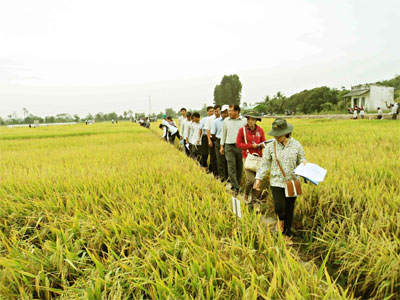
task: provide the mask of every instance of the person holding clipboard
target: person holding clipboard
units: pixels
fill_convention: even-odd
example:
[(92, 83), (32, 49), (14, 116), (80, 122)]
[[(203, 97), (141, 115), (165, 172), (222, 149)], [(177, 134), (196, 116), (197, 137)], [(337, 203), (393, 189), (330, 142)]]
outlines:
[(261, 164), (257, 171), (254, 185), (254, 189), (259, 190), (261, 181), (264, 177), (267, 171), (270, 170), (270, 182), (274, 203), (275, 211), (279, 219), (277, 222), (276, 230), (285, 235), (285, 240), (288, 245), (292, 245), (291, 236), (291, 229), (293, 220), (294, 208), (296, 197), (286, 197), (285, 192), (286, 182), (289, 180), (297, 180), (300, 178), (293, 172), (298, 165), (307, 163), (304, 150), (298, 141), (291, 137), (293, 126), (282, 118), (277, 118), (272, 124), (272, 128), (268, 135), (273, 136), (275, 141), (268, 144), (264, 151)]

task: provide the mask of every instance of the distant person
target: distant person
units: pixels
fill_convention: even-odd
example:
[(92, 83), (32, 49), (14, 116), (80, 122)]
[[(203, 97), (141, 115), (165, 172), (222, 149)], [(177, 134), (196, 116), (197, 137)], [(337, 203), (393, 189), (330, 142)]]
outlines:
[(168, 126), (167, 125), (169, 124), (167, 118), (167, 117), (164, 113), (162, 116), (162, 120), (161, 124), (165, 126), (167, 130), (166, 135), (165, 137), (164, 135), (164, 139), (167, 141), (169, 141), (169, 138), (170, 134), (168, 130)]
[(178, 119), (178, 123), (180, 132), (183, 133), (182, 125), (182, 121), (183, 123), (187, 118), (186, 116), (187, 112), (186, 108), (181, 108), (180, 112), (181, 114), (181, 115)]
[[(265, 148), (261, 165), (257, 170), (254, 188), (259, 191), (261, 181), (264, 177), (267, 171), (270, 170), (270, 182), (272, 194), (274, 202), (275, 211), (279, 219), (276, 225), (276, 229), (284, 234), (287, 244), (292, 244), (291, 237), (292, 234), (291, 229), (293, 220), (294, 208), (296, 197), (286, 197), (285, 192), (286, 180), (300, 179), (292, 173), (296, 167), (302, 163), (306, 164), (305, 153), (300, 143), (291, 137), (293, 126), (287, 122), (282, 118), (277, 118), (272, 124), (272, 130), (267, 134), (274, 137), (275, 141), (268, 144)], [(276, 157), (278, 158), (280, 165), (284, 172), (282, 172), (277, 162)]]
[(379, 108), (378, 106), (377, 111), (377, 119), (381, 120), (383, 117), (383, 112), (380, 106)]
[(190, 138), (189, 136), (191, 151), (191, 157), (200, 163), (201, 159), (201, 157), (198, 150), (199, 130), (200, 122), (200, 113), (196, 112), (192, 114), (192, 125), (190, 131)]
[(187, 117), (185, 121), (186, 122), (182, 122), (182, 137), (184, 150), (187, 156), (190, 156), (190, 146), (188, 138), (189, 138), (189, 134), (190, 128), (192, 124), (192, 114), (189, 112), (187, 112), (186, 117)]
[(238, 132), (241, 128), (247, 124), (247, 119), (241, 116), (240, 115), (240, 106), (236, 104), (229, 107), (229, 117), (224, 120), (222, 131), (220, 151), (221, 155), (225, 155), (227, 161), (229, 178), (231, 185), (231, 192), (236, 196), (239, 192), (243, 169), (242, 150), (236, 147), (236, 140)]
[(209, 171), (212, 172), (215, 177), (219, 176), (218, 175), (218, 168), (215, 149), (215, 135), (211, 135), (211, 131), (213, 124), (216, 120), (216, 119), (220, 118), (220, 114), (221, 106), (217, 104), (217, 105), (214, 106), (214, 115), (209, 117), (205, 126), (208, 142), (209, 149), (210, 159)]
[(110, 120), (112, 121), (112, 124), (114, 124), (114, 119)]
[(167, 118), (168, 124), (166, 125), (170, 134), (170, 138), (169, 140), (171, 144), (174, 144), (175, 139), (177, 136), (179, 140), (180, 136), (179, 131), (178, 129), (175, 122), (173, 121), (171, 116), (168, 116)]
[[(262, 151), (264, 147), (265, 137), (264, 131), (261, 127), (256, 124), (259, 120), (261, 123), (261, 117), (255, 112), (250, 112), (245, 115), (247, 119), (247, 125), (240, 129), (237, 136), (236, 144), (237, 148), (242, 149), (243, 165), (246, 159), (249, 154), (256, 154), (261, 158), (263, 154)], [(256, 172), (251, 170), (245, 169), (246, 181), (245, 188), (244, 201), (249, 204), (254, 204), (258, 197), (258, 191), (253, 189), (253, 187), (255, 180)], [(251, 202), (249, 203), (249, 198), (250, 192), (252, 197)]]
[(365, 112), (363, 106), (361, 106), (360, 113), (361, 120), (362, 119), (366, 118), (365, 117)]
[(356, 121), (357, 117), (357, 113), (358, 113), (357, 109), (354, 109), (353, 114), (353, 119), (355, 119)]
[(399, 108), (398, 103), (394, 103), (392, 109), (392, 119), (395, 120), (397, 119), (397, 115), (399, 114)]
[(199, 127), (199, 140), (197, 141), (199, 153), (201, 156), (201, 163), (200, 163), (202, 167), (207, 168), (208, 166), (208, 156), (210, 151), (209, 148), (208, 140), (207, 135), (207, 130), (205, 127), (207, 122), (210, 117), (213, 117), (213, 106), (208, 106), (207, 109), (207, 117), (201, 119)]
[(215, 151), (218, 169), (218, 176), (222, 182), (226, 182), (228, 179), (227, 162), (225, 156), (220, 153), (220, 148), (221, 144), (220, 143), (222, 135), (222, 129), (224, 120), (228, 117), (228, 113), (229, 105), (223, 105), (221, 109), (221, 114), (219, 118), (215, 119), (216, 120), (212, 123), (212, 127), (210, 132), (212, 136), (215, 136)]

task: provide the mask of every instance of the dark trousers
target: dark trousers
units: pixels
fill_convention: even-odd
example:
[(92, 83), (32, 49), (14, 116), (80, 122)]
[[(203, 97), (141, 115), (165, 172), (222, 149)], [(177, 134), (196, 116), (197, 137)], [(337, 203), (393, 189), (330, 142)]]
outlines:
[(290, 236), (291, 234), (291, 229), (293, 221), (294, 210), (294, 206), (296, 197), (288, 197), (290, 198), (285, 197), (285, 189), (280, 187), (275, 187), (271, 187), (274, 203), (275, 211), (279, 218), (279, 220), (284, 221), (284, 229), (283, 234)]
[(174, 144), (176, 136), (177, 137), (179, 137), (179, 131), (174, 134), (170, 136), (170, 140), (169, 140), (171, 144)]
[(392, 119), (395, 120), (397, 119), (397, 114), (392, 114)]
[(210, 149), (209, 147), (210, 159), (209, 171), (213, 173), (215, 175), (213, 176), (218, 176), (218, 168), (216, 154), (215, 148), (216, 149), (215, 141), (213, 141), (213, 145)]
[(232, 190), (236, 192), (239, 192), (242, 175), (243, 169), (242, 150), (238, 148), (237, 148), (235, 144), (225, 144), (224, 151), (225, 149), (225, 155), (227, 162), (229, 179), (232, 186)]
[(199, 153), (201, 156), (201, 158), (200, 163), (202, 167), (207, 168), (208, 166), (208, 159), (209, 151), (208, 140), (207, 135), (202, 135), (201, 140), (201, 145), (197, 146), (199, 147)]
[(224, 182), (228, 180), (228, 175), (227, 162), (225, 156), (220, 154), (220, 139), (217, 138), (214, 145), (216, 158), (217, 162), (218, 171), (218, 175), (220, 179), (220, 180)]
[[(190, 156), (190, 144), (187, 144), (185, 140), (184, 142), (183, 146), (184, 144), (184, 149), (187, 156)], [(188, 145), (189, 145), (189, 149), (185, 146)]]

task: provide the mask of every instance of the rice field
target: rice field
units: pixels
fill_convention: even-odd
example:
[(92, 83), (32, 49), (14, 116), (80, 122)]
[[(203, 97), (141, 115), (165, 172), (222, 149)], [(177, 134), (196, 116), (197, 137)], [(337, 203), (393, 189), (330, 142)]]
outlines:
[[(175, 148), (161, 140), (157, 128), (147, 130), (131, 123), (83, 125), (69, 127), (0, 129), (0, 299), (354, 299), (358, 298), (395, 299), (400, 297), (400, 195), (399, 190), (400, 168), (399, 152), (400, 140), (400, 122), (365, 120), (291, 120), (295, 127), (294, 136), (303, 144), (308, 160), (329, 169), (326, 181), (319, 186), (304, 186), (304, 196), (298, 199), (295, 212), (295, 228), (299, 245), (286, 248), (284, 241), (261, 222), (261, 216), (243, 207), (242, 218), (237, 222), (232, 213), (230, 196), (221, 183), (208, 176), (197, 164)], [(267, 131), (273, 120), (264, 120), (261, 125)]]

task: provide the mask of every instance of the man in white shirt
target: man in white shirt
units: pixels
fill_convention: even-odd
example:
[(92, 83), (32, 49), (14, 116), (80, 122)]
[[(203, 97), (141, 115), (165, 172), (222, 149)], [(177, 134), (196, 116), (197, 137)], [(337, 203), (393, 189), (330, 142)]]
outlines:
[(221, 109), (221, 116), (213, 121), (212, 123), (212, 127), (210, 133), (213, 136), (215, 136), (215, 152), (217, 161), (218, 171), (218, 176), (222, 182), (223, 182), (227, 181), (228, 177), (227, 167), (227, 163), (224, 155), (221, 155), (220, 150), (220, 144), (224, 119), (228, 117), (228, 113), (229, 105), (223, 105)]
[(379, 119), (379, 120), (383, 118), (383, 111), (380, 106), (379, 108), (378, 106), (377, 111), (377, 119)]
[(392, 119), (395, 120), (397, 119), (398, 109), (398, 103), (394, 103), (394, 105), (392, 107)]
[(166, 116), (164, 113), (162, 117), (162, 121), (161, 125), (165, 126), (163, 127), (164, 132), (163, 137), (166, 141), (169, 141), (169, 139), (168, 126), (167, 128), (168, 121), (166, 120)]
[(220, 105), (215, 105), (214, 108), (214, 115), (208, 117), (205, 127), (208, 141), (209, 150), (210, 156), (210, 160), (209, 171), (213, 173), (216, 178), (218, 175), (218, 169), (217, 160), (215, 152), (215, 135), (211, 135), (211, 132), (212, 126), (216, 119), (220, 117), (220, 113), (221, 107)]
[(178, 121), (179, 129), (181, 133), (183, 132), (182, 127), (182, 122), (186, 120), (187, 118), (187, 112), (186, 108), (181, 108), (180, 112), (181, 114), (181, 115), (178, 119)]
[(176, 137), (180, 138), (179, 133), (179, 131), (177, 127), (176, 128), (176, 124), (172, 119), (172, 117), (167, 117), (165, 125), (168, 129), (169, 136), (169, 140), (173, 145)]
[(189, 157), (190, 153), (190, 150), (189, 145), (190, 145), (188, 140), (189, 130), (191, 126), (192, 122), (191, 121), (191, 114), (189, 111), (186, 115), (187, 119), (182, 122), (182, 128), (181, 126), (182, 133), (181, 138), (182, 136), (183, 147), (185, 152)]
[(207, 163), (209, 152), (209, 148), (207, 136), (207, 130), (205, 127), (208, 121), (209, 117), (213, 116), (214, 111), (213, 110), (213, 106), (208, 106), (207, 109), (207, 114), (208, 116), (202, 119), (201, 119), (199, 127), (199, 138), (197, 142), (200, 146), (199, 147), (199, 153), (201, 156), (201, 163), (200, 163), (202, 167), (207, 168)]
[(199, 155), (198, 146), (197, 141), (198, 143), (199, 137), (199, 136), (200, 114), (196, 112), (192, 114), (192, 122), (191, 126), (189, 139), (191, 152), (190, 154), (192, 158), (200, 162), (201, 156)]
[(239, 192), (243, 169), (242, 150), (236, 147), (236, 143), (238, 132), (241, 128), (247, 124), (247, 119), (241, 116), (240, 115), (240, 106), (236, 104), (229, 107), (229, 117), (224, 120), (222, 131), (220, 153), (225, 156), (227, 161), (229, 178), (231, 185), (231, 189), (234, 195), (237, 195)]

